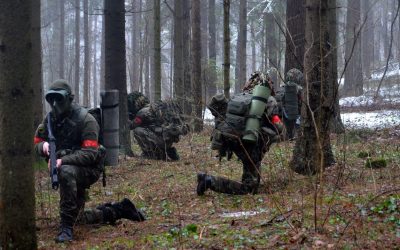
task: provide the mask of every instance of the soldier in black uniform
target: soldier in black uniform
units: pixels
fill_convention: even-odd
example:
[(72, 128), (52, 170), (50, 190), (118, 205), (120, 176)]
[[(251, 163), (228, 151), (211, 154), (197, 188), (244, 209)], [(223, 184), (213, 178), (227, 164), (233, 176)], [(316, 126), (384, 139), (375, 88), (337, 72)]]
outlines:
[(76, 222), (89, 224), (96, 223), (114, 223), (117, 219), (124, 218), (135, 221), (144, 221), (145, 217), (141, 211), (137, 209), (129, 199), (125, 198), (120, 202), (114, 203), (108, 203), (99, 206), (94, 209), (83, 210), (85, 203), (85, 190), (98, 180), (104, 168), (103, 164), (104, 150), (98, 142), (99, 130), (99, 126), (94, 117), (84, 108), (76, 104), (73, 100), (74, 96), (71, 92), (71, 88), (65, 80), (56, 80), (50, 87), (45, 96), (46, 100), (51, 105), (51, 110), (36, 131), (34, 141), (37, 154), (44, 157), (49, 157), (49, 149), (47, 123), (47, 116), (50, 116), (51, 122), (51, 129), (56, 140), (58, 177), (59, 181), (60, 195), (60, 207), (61, 227), (60, 232), (56, 238), (56, 242), (64, 242), (73, 240), (73, 227)]
[[(223, 120), (227, 117), (221, 117), (219, 113), (228, 105), (229, 110), (229, 102), (220, 97), (211, 98), (214, 100), (223, 100), (215, 105), (212, 104), (208, 105), (212, 113), (218, 109), (218, 113), (214, 114), (216, 122), (216, 127), (213, 133), (212, 149), (219, 149), (220, 157), (227, 155), (229, 159), (232, 152), (236, 154), (243, 164), (243, 172), (241, 182), (228, 179), (224, 177), (208, 175), (204, 173), (198, 173), (197, 178), (197, 195), (203, 195), (208, 188), (216, 192), (239, 195), (251, 193), (253, 194), (257, 193), (260, 182), (260, 165), (265, 153), (267, 152), (272, 143), (279, 140), (279, 135), (282, 130), (282, 123), (278, 115), (277, 103), (273, 96), (269, 96), (264, 113), (261, 119), (261, 126), (258, 139), (254, 144), (247, 143), (237, 137), (229, 137), (224, 131), (224, 124)], [(272, 87), (273, 85), (272, 80), (266, 75), (260, 72), (254, 72), (251, 77), (244, 87), (243, 92), (248, 93), (252, 93), (254, 87), (262, 82), (267, 81), (272, 95), (274, 95)]]

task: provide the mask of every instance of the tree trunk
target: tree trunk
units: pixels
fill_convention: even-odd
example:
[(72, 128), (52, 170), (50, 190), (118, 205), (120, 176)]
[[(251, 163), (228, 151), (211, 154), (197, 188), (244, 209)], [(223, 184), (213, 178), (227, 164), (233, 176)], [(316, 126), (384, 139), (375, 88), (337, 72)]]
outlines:
[(32, 31), (31, 35), (32, 39), (32, 60), (31, 64), (32, 68), (31, 73), (32, 77), (32, 81), (34, 93), (34, 104), (33, 106), (34, 122), (33, 124), (35, 129), (41, 122), (43, 115), (43, 88), (42, 65), (42, 57), (41, 34), (41, 21), (40, 0), (32, 0)]
[(182, 1), (186, 0), (174, 0), (174, 7), (175, 11), (174, 20), (174, 41), (173, 39), (174, 45), (174, 95), (176, 100), (177, 100), (181, 107), (183, 107), (184, 91), (183, 79), (184, 79), (183, 51), (183, 44), (182, 17), (183, 19)]
[(230, 67), (230, 29), (229, 24), (230, 0), (223, 0), (224, 16), (224, 23), (223, 21), (224, 29), (224, 33), (223, 31), (224, 37), (224, 87), (224, 94), (227, 99), (231, 98), (230, 97)]
[(207, 100), (211, 100), (209, 99), (216, 94), (217, 90), (216, 86), (217, 82), (217, 78), (216, 57), (216, 29), (215, 4), (215, 0), (209, 0), (208, 26), (209, 32), (209, 42), (208, 46), (209, 52), (209, 69), (210, 67), (209, 84), (207, 90), (207, 96), (208, 96)]
[(132, 63), (131, 70), (132, 74), (131, 85), (131, 89), (135, 91), (139, 91), (139, 66), (140, 52), (139, 54), (140, 46), (139, 48), (140, 42), (140, 20), (141, 16), (140, 9), (140, 4), (141, 6), (140, 0), (133, 0), (133, 11), (134, 9), (132, 24), (132, 42), (131, 47), (132, 51), (131, 53)]
[(247, 0), (240, 0), (239, 11), (239, 15), (238, 36), (236, 49), (236, 53), (235, 82), (235, 93), (239, 93), (244, 85), (246, 81), (246, 60), (247, 56), (246, 54), (247, 32)]
[(306, 17), (306, 27), (305, 31), (307, 52), (305, 55), (305, 82), (304, 97), (305, 103), (302, 107), (301, 113), (302, 121), (300, 131), (300, 137), (297, 139), (290, 167), (298, 173), (305, 174), (313, 174), (317, 172), (322, 172), (324, 168), (333, 163), (333, 156), (329, 155), (331, 152), (329, 124), (335, 102), (333, 81), (331, 80), (332, 60), (333, 56), (329, 31), (328, 17), (330, 11), (336, 11), (336, 8), (329, 8), (328, 1), (312, 0), (307, 0)]
[(209, 85), (209, 79), (208, 56), (208, 36), (209, 38), (208, 29), (208, 0), (204, 1), (199, 0), (201, 1), (200, 12), (200, 16), (201, 20), (200, 23), (201, 45), (201, 70), (202, 68), (201, 74), (202, 92), (205, 92), (202, 96), (202, 103), (207, 103), (207, 89)]
[(75, 0), (75, 57), (74, 84), (74, 91), (76, 96), (75, 98), (78, 103), (79, 103), (80, 81), (80, 0)]
[(251, 71), (254, 72), (257, 70), (256, 55), (256, 41), (254, 25), (255, 25), (254, 22), (251, 22), (251, 28), (250, 26), (251, 32), (251, 50), (252, 55), (251, 64), (252, 66)]
[(365, 22), (362, 35), (363, 39), (361, 39), (362, 47), (362, 63), (366, 78), (369, 79), (371, 78), (371, 65), (373, 61), (374, 36), (374, 24), (373, 20), (374, 20), (373, 12), (371, 8), (371, 1), (369, 0), (365, 0), (363, 1), (362, 2), (362, 12), (363, 18), (361, 19), (366, 21)]
[(98, 102), (99, 92), (100, 87), (98, 82), (97, 79), (97, 34), (98, 30), (97, 29), (97, 25), (98, 15), (95, 15), (94, 18), (93, 33), (92, 31), (93, 37), (93, 72), (93, 99), (94, 107), (97, 107)]
[(125, 9), (124, 0), (105, 0), (104, 12), (105, 18), (105, 85), (106, 89), (117, 89), (119, 92), (119, 103), (120, 145), (123, 154), (130, 156), (134, 156), (130, 144), (130, 132), (128, 122), (127, 99), (126, 68), (125, 31)]
[(285, 69), (284, 73), (293, 68), (296, 68), (303, 72), (304, 67), (303, 66), (305, 47), (304, 48), (305, 42), (305, 0), (287, 0), (286, 21), (287, 30), (286, 37)]
[(152, 75), (154, 78), (154, 101), (159, 100), (161, 100), (161, 31), (160, 8), (160, 0), (154, 0), (153, 11), (154, 9), (153, 20), (154, 29), (153, 42), (153, 46), (154, 50), (153, 55), (154, 56), (152, 68)]
[(88, 0), (84, 0), (83, 2), (84, 18), (84, 69), (84, 83), (83, 104), (87, 107), (91, 106), (90, 105), (90, 90), (89, 92), (90, 86), (90, 50), (89, 33), (90, 29), (89, 28), (88, 4)]
[(279, 67), (277, 57), (277, 53), (278, 47), (276, 41), (276, 25), (274, 17), (272, 13), (266, 13), (265, 15), (266, 29), (266, 51), (264, 52), (268, 52), (268, 56), (265, 57), (268, 58), (268, 71), (270, 72), (270, 76), (275, 85), (278, 84), (278, 76), (277, 71), (278, 73)]
[(35, 15), (41, 16), (36, 11), (40, 1), (27, 1), (1, 0), (0, 5), (0, 93), (0, 114), (2, 118), (0, 124), (0, 153), (0, 249), (37, 249), (35, 218), (35, 197), (32, 135), (34, 134), (33, 125), (34, 119), (33, 115), (34, 97), (37, 90), (33, 88), (38, 84), (32, 84), (32, 61), (37, 59), (32, 52), (32, 27), (38, 32), (37, 26), (31, 26), (32, 2), (35, 7)]
[(183, 25), (183, 53), (184, 75), (184, 97), (185, 95), (183, 111), (184, 109), (184, 114), (188, 115), (192, 115), (192, 105), (193, 101), (192, 90), (191, 80), (190, 45), (190, 38), (191, 40), (190, 31), (190, 5), (191, 1), (187, 0), (183, 0), (183, 20), (182, 18)]
[(192, 0), (192, 11), (191, 22), (192, 30), (191, 47), (192, 65), (191, 70), (192, 74), (192, 86), (193, 106), (192, 110), (193, 124), (193, 129), (195, 132), (199, 132), (203, 129), (202, 118), (202, 97), (201, 68), (201, 30), (200, 25), (201, 21), (200, 12), (200, 0)]
[(65, 58), (65, 0), (60, 0), (59, 9), (60, 13), (59, 22), (59, 48), (59, 78), (65, 79), (65, 67), (64, 62)]
[(363, 77), (362, 72), (361, 53), (361, 38), (359, 34), (360, 26), (360, 0), (348, 0), (347, 16), (346, 25), (346, 44), (345, 59), (348, 64), (347, 68), (345, 72), (344, 90), (344, 94), (348, 96), (359, 96), (363, 94)]

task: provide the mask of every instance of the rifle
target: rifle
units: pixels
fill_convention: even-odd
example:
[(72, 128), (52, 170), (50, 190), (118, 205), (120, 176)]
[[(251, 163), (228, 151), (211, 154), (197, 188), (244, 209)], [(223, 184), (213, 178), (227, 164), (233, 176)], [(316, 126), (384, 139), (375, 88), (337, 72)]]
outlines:
[(52, 185), (53, 190), (57, 190), (59, 185), (58, 180), (57, 169), (56, 144), (56, 140), (52, 132), (51, 123), (50, 112), (47, 117), (47, 126), (49, 142), (50, 158), (49, 157), (50, 163), (50, 174)]

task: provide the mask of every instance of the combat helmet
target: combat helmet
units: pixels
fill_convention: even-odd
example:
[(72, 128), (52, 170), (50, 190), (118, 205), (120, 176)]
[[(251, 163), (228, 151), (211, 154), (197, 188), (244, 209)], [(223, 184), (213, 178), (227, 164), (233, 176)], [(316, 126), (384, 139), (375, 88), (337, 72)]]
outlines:
[(285, 82), (294, 82), (299, 85), (303, 85), (304, 79), (303, 73), (299, 70), (295, 68), (291, 68), (286, 74), (285, 78)]
[(272, 88), (272, 81), (269, 76), (268, 74), (265, 74), (259, 71), (254, 71), (256, 72), (253, 72), (248, 80), (245, 84), (242, 90), (246, 92), (252, 92), (252, 91), (255, 87), (256, 86), (264, 82), (267, 82)]

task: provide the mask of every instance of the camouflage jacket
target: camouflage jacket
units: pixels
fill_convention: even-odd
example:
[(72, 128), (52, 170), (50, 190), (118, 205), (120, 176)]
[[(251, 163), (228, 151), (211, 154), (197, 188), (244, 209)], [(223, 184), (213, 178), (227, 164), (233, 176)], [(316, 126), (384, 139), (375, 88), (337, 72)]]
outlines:
[[(73, 104), (68, 116), (61, 120), (56, 119), (51, 112), (47, 114), (51, 116), (53, 134), (56, 140), (57, 158), (61, 159), (63, 165), (92, 166), (96, 166), (101, 155), (99, 148), (98, 138), (99, 134), (99, 125), (93, 116), (88, 113), (86, 109), (74, 103)], [(41, 156), (46, 157), (43, 151), (43, 143), (48, 141), (47, 116), (37, 128), (34, 139), (36, 153)]]

